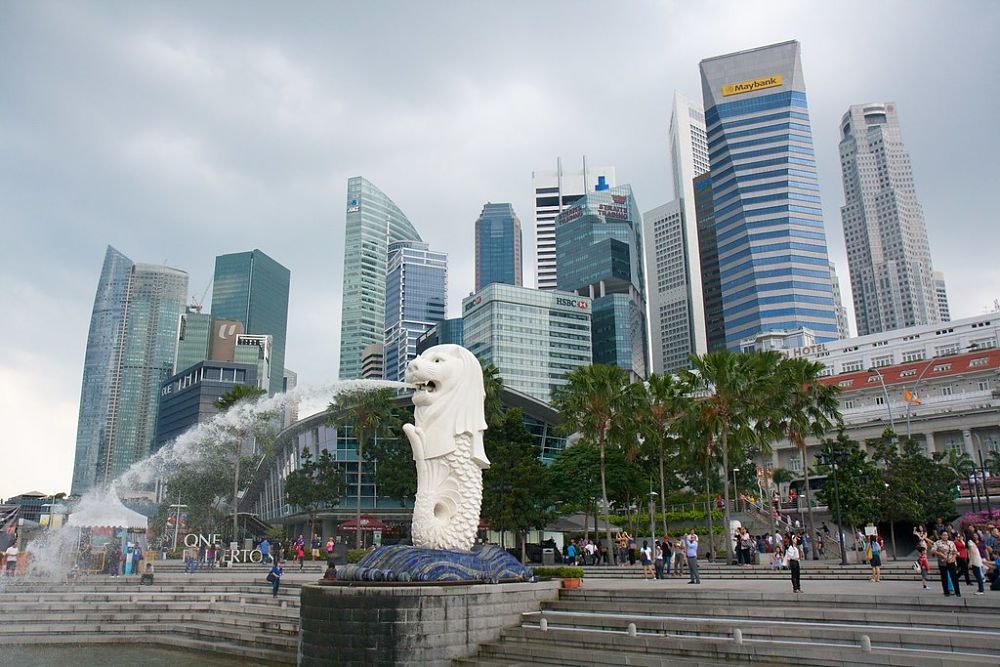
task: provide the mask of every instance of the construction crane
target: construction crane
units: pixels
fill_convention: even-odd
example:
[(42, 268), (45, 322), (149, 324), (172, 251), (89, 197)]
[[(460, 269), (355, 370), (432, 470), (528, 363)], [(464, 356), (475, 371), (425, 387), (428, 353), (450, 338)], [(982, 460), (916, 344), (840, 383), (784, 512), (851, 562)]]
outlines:
[(203, 304), (207, 296), (207, 294), (212, 285), (214, 281), (214, 278), (210, 279), (203, 292), (199, 300), (192, 296), (191, 301), (192, 301), (191, 306), (196, 312), (200, 313), (202, 312)]

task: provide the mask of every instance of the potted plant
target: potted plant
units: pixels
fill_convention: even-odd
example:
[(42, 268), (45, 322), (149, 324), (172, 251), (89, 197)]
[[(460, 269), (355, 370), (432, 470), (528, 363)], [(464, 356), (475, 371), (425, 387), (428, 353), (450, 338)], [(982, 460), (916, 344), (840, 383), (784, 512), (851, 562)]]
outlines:
[(553, 577), (562, 579), (562, 588), (579, 588), (585, 571), (582, 567), (568, 566), (557, 566), (555, 567), (537, 567), (532, 569), (536, 577)]

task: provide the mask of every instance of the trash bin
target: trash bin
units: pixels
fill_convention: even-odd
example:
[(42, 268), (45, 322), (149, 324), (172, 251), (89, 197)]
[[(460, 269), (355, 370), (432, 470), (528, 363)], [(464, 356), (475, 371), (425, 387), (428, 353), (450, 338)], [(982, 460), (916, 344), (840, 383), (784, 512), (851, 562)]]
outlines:
[(544, 548), (542, 551), (542, 562), (543, 566), (550, 566), (555, 565), (555, 552), (553, 548)]

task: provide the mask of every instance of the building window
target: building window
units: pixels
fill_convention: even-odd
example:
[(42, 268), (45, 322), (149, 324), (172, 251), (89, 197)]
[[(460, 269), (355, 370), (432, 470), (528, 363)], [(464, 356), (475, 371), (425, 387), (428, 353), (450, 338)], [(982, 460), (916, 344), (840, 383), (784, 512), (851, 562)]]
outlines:
[(933, 372), (941, 372), (950, 370), (952, 366), (949, 362), (948, 364), (941, 364), (933, 366)]
[(979, 367), (984, 366), (988, 364), (988, 358), (977, 358), (970, 361), (969, 364), (970, 367)]
[(859, 360), (855, 361), (844, 362), (843, 367), (843, 372), (857, 372), (862, 370), (864, 366), (863, 361)]
[(847, 400), (846, 402), (845, 400), (844, 408), (848, 410), (855, 408), (856, 404), (854, 400)]
[(789, 467), (791, 471), (796, 472), (802, 472), (802, 459), (801, 455), (797, 454), (793, 454), (789, 459)]
[(893, 356), (889, 355), (874, 358), (873, 364), (876, 368), (880, 368), (892, 365), (893, 363)]
[(990, 388), (990, 384), (988, 380), (984, 380), (986, 381), (981, 381), (978, 383), (978, 387), (979, 391), (988, 391)]
[(923, 350), (917, 350), (913, 351), (903, 352), (902, 359), (904, 363), (920, 361), (925, 358), (925, 354)]
[(948, 385), (941, 387), (941, 394), (944, 396), (951, 396), (953, 393), (953, 387), (949, 385)]
[(875, 404), (880, 406), (885, 404), (884, 397), (882, 396), (876, 396), (875, 399)]

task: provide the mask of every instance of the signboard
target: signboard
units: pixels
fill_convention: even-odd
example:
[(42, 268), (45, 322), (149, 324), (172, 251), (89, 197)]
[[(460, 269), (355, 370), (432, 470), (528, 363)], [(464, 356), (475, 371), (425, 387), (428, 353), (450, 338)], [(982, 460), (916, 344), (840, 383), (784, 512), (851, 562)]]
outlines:
[(556, 302), (557, 305), (562, 306), (575, 307), (581, 309), (588, 309), (589, 305), (586, 301), (569, 298), (557, 297)]
[(603, 204), (599, 204), (598, 209), (598, 213), (602, 216), (606, 218), (618, 219), (627, 221), (630, 220), (629, 212), (627, 207), (623, 205)]
[(214, 361), (223, 361), (230, 362), (234, 361), (237, 337), (244, 333), (242, 322), (234, 320), (217, 320), (214, 324), (214, 330), (210, 347), (210, 359)]
[(377, 547), (382, 545), (382, 530), (373, 530), (373, 545)]
[(779, 75), (774, 75), (746, 81), (725, 85), (721, 88), (723, 96), (729, 96), (748, 93), (767, 88), (778, 87), (783, 85), (783, 78)]

